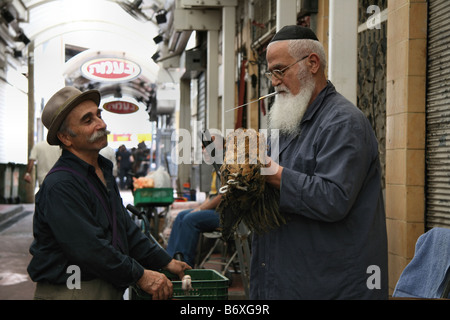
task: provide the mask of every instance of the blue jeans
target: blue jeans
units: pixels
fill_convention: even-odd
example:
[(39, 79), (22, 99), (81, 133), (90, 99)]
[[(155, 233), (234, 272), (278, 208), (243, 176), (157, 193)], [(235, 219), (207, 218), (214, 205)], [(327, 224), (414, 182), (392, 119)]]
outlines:
[(191, 208), (190, 210), (186, 210), (179, 213), (174, 221), (167, 248), (167, 252), (172, 256), (178, 252), (182, 253), (186, 262), (192, 267), (194, 267), (197, 247), (200, 233), (213, 231), (220, 226), (220, 218), (218, 213), (214, 210), (205, 210), (194, 212), (193, 213)]

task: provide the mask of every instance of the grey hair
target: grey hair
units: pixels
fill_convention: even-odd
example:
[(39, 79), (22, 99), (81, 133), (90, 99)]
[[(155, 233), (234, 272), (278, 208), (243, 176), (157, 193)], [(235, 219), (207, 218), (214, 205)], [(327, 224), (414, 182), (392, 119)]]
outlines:
[(325, 71), (327, 64), (327, 60), (324, 48), (322, 44), (318, 41), (307, 39), (300, 40), (289, 40), (288, 51), (291, 56), (297, 59), (301, 59), (305, 55), (314, 53), (318, 55), (320, 59), (321, 68)]
[[(71, 137), (75, 137), (77, 136), (75, 132), (69, 127), (67, 120), (67, 117), (62, 123), (59, 129), (58, 130), (59, 133), (69, 134)], [(59, 140), (59, 144), (61, 148), (64, 148), (64, 146), (62, 142), (58, 139)]]

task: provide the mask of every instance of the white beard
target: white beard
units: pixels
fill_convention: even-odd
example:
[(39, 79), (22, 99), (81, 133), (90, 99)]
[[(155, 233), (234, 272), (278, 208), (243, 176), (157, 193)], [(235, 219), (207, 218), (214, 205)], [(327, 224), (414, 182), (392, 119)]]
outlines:
[[(279, 129), (282, 134), (291, 135), (296, 135), (300, 133), (300, 123), (309, 105), (313, 92), (315, 84), (312, 76), (308, 75), (304, 81), (303, 87), (299, 93), (295, 96), (290, 93), (290, 92), (277, 95), (268, 116), (268, 125), (269, 129)], [(282, 90), (288, 92), (287, 88), (283, 86), (284, 87), (274, 88), (278, 91)]]

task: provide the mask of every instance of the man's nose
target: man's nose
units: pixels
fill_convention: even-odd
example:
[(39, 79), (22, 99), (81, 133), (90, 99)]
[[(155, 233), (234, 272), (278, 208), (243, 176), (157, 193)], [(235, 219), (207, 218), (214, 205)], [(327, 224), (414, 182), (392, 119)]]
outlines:
[(274, 87), (275, 87), (279, 86), (282, 82), (282, 80), (277, 78), (277, 77), (273, 75), (271, 80), (273, 88)]
[(102, 130), (102, 129), (106, 129), (107, 126), (105, 122), (102, 118), (98, 117), (97, 120), (97, 129)]

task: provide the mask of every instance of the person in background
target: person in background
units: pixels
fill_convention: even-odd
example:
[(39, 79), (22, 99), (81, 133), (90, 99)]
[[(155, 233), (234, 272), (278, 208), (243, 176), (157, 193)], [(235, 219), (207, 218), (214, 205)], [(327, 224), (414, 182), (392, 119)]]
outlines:
[(367, 118), (358, 108), (336, 91), (332, 83), (325, 78), (326, 57), (323, 47), (312, 30), (301, 26), (286, 26), (276, 33), (267, 48), (268, 77), (278, 94), (269, 114), (268, 125), (270, 130), (279, 130), (279, 142), (272, 145), (268, 166), (275, 173), (267, 176), (266, 182), (280, 189), (279, 211), (287, 220), (286, 224), (262, 234), (254, 234), (252, 245), (250, 292), (251, 299), (388, 299), (387, 235), (377, 138)]
[[(218, 192), (221, 186), (220, 177), (218, 177), (216, 171), (212, 171), (211, 190), (206, 200), (196, 208), (182, 211), (177, 215), (173, 224), (167, 247), (167, 252), (174, 257), (177, 253), (181, 253), (185, 261), (192, 267), (194, 267), (199, 237), (202, 232), (210, 232), (216, 230), (220, 227), (220, 217), (216, 209), (221, 200), (222, 195)], [(216, 137), (212, 136), (212, 140), (215, 145), (213, 151), (214, 154), (218, 150), (223, 150), (223, 138), (219, 138), (222, 142), (222, 147), (215, 142)], [(206, 158), (209, 156), (203, 147), (203, 152)]]
[(65, 87), (53, 95), (46, 105), (42, 115), (42, 122), (48, 129), (47, 141), (52, 145), (59, 145), (63, 150), (60, 158), (45, 179), (35, 199), (35, 210), (33, 220), (33, 233), (34, 239), (30, 247), (32, 258), (27, 269), (31, 279), (36, 282), (35, 299), (122, 299), (125, 289), (135, 284), (156, 299), (169, 299), (173, 293), (172, 282), (159, 270), (164, 269), (183, 278), (185, 269), (191, 269), (186, 263), (172, 259), (162, 247), (148, 239), (133, 221), (123, 206), (123, 202), (112, 172), (112, 163), (98, 153), (106, 146), (108, 132), (98, 107), (101, 99), (99, 90), (91, 90), (82, 92), (73, 87)]
[(45, 177), (61, 155), (61, 149), (57, 146), (53, 146), (49, 145), (47, 141), (43, 140), (34, 145), (30, 153), (29, 160), (27, 165), (26, 172), (23, 178), (27, 183), (31, 183), (33, 180), (31, 175), (34, 165), (36, 164), (37, 179), (39, 186), (41, 186)]
[(121, 190), (126, 189), (130, 189), (132, 185), (131, 172), (132, 168), (132, 164), (134, 160), (129, 150), (124, 146), (126, 145), (121, 145), (116, 153), (116, 157), (119, 171), (119, 185)]
[(106, 147), (100, 150), (99, 154), (103, 156), (107, 159), (111, 161), (113, 164), (113, 176), (116, 177), (117, 177), (118, 170), (117, 167), (116, 155), (114, 149), (109, 146), (106, 146)]

